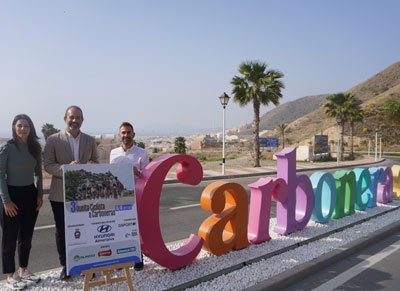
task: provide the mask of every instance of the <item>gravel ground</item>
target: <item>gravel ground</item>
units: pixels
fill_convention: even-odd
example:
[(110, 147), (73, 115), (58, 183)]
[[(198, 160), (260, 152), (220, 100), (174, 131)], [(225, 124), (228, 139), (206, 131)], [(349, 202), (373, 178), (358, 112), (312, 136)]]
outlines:
[[(386, 205), (380, 204), (376, 207), (362, 211), (358, 211), (353, 215), (336, 220), (331, 220), (326, 224), (319, 224), (311, 221), (304, 230), (296, 232), (288, 236), (281, 236), (271, 231), (271, 241), (249, 247), (239, 251), (232, 251), (222, 256), (217, 257), (203, 250), (194, 262), (188, 266), (173, 272), (166, 269), (145, 258), (145, 269), (139, 272), (131, 271), (135, 290), (164, 290), (213, 273), (221, 270), (281, 249), (322, 234), (400, 206), (400, 200)], [(273, 257), (257, 262), (233, 272), (220, 276), (215, 279), (200, 284), (192, 288), (192, 290), (236, 290), (251, 286), (296, 266), (349, 243), (394, 222), (398, 221), (400, 214), (400, 208), (393, 211), (328, 236)], [(60, 269), (49, 271), (41, 274), (42, 281), (36, 285), (29, 286), (28, 290), (82, 290), (83, 276), (75, 276), (66, 282), (59, 281), (58, 277)], [(105, 286), (90, 288), (90, 290), (128, 290), (127, 284), (123, 282)], [(184, 241), (167, 244), (169, 249), (175, 249), (182, 245)], [(275, 219), (271, 219), (270, 230), (275, 226)], [(0, 290), (8, 290), (2, 282)]]

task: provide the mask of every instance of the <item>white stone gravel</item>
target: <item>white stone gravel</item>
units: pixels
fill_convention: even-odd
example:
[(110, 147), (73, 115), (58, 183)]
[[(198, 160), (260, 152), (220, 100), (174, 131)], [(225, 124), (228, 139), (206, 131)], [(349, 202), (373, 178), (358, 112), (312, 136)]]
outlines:
[[(139, 272), (131, 271), (132, 278), (135, 290), (164, 290), (184, 283), (261, 256), (305, 240), (377, 214), (400, 206), (400, 200), (386, 205), (378, 204), (378, 207), (368, 209), (364, 211), (358, 211), (354, 214), (337, 220), (331, 220), (326, 224), (321, 224), (310, 221), (305, 229), (294, 233), (288, 236), (281, 236), (272, 232), (276, 219), (271, 219), (270, 231), (271, 241), (249, 247), (239, 251), (232, 251), (227, 254), (218, 257), (202, 250), (198, 257), (189, 266), (173, 272), (162, 267), (145, 257), (145, 269)], [(399, 220), (400, 214), (400, 209), (391, 212), (319, 240), (253, 264), (191, 288), (193, 290), (237, 290), (251, 286), (287, 270), (299, 264), (304, 263), (380, 229)], [(67, 282), (63, 282), (58, 279), (59, 270), (53, 270), (41, 274), (42, 281), (36, 285), (29, 286), (28, 290), (63, 290), (67, 291), (82, 290), (83, 284), (83, 277), (75, 276)], [(128, 290), (128, 285), (124, 282), (90, 288), (90, 290)], [(168, 244), (168, 249), (175, 249), (182, 245), (184, 241)], [(0, 286), (0, 290), (8, 290), (3, 282)]]

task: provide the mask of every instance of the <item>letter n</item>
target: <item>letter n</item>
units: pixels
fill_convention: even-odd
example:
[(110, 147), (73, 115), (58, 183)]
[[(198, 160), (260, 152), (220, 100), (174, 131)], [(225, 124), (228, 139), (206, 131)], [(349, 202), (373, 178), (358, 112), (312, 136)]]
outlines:
[(332, 218), (336, 219), (353, 214), (355, 211), (355, 189), (356, 179), (355, 175), (353, 171), (348, 171), (342, 170), (344, 171), (338, 171), (333, 175), (336, 183), (337, 195), (334, 213), (333, 212)]

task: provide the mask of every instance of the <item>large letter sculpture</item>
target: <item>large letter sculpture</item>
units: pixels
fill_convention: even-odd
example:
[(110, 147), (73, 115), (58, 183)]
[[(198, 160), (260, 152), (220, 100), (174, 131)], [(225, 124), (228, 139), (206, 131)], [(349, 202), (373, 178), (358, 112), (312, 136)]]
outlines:
[(400, 165), (394, 165), (392, 166), (393, 182), (393, 189), (394, 199), (400, 199)]
[(135, 190), (137, 195), (139, 227), (140, 231), (142, 251), (155, 262), (167, 268), (174, 270), (182, 267), (191, 263), (200, 251), (203, 243), (203, 239), (197, 235), (191, 234), (187, 242), (181, 247), (174, 251), (169, 251), (165, 246), (160, 229), (159, 220), (159, 205), (162, 186), (167, 173), (174, 164), (180, 163), (176, 171), (177, 179), (182, 183), (196, 185), (202, 181), (203, 171), (201, 165), (196, 159), (188, 155), (173, 155), (169, 154), (159, 158), (147, 165), (136, 182)]
[(314, 193), (314, 206), (312, 214), (312, 220), (322, 223), (327, 223), (330, 219), (333, 213), (335, 207), (336, 197), (336, 186), (335, 181), (333, 177), (330, 173), (320, 172), (315, 172), (310, 178), (312, 185)]
[(370, 208), (376, 207), (377, 206), (376, 201), (377, 203), (377, 190), (378, 182), (382, 179), (381, 176), (382, 174), (383, 176), (383, 171), (381, 168), (373, 167), (368, 169), (369, 173), (370, 173), (371, 183), (369, 189), (365, 192), (371, 197), (369, 201), (368, 206)]
[(390, 167), (381, 167), (382, 173), (380, 181), (378, 182), (377, 191), (377, 201), (385, 204), (393, 201), (393, 179), (392, 172)]
[(296, 148), (286, 148), (280, 152), (275, 154), (277, 158), (277, 177), (283, 179), (286, 183), (288, 187), (288, 195), (285, 202), (277, 202), (277, 223), (274, 231), (280, 234), (288, 234), (293, 232), (297, 229), (303, 229), (309, 221), (311, 217), (314, 204), (314, 197), (312, 185), (310, 179), (305, 175), (296, 175)]
[(355, 201), (355, 209), (361, 211), (365, 210), (368, 206), (369, 201), (371, 197), (367, 192), (370, 186), (371, 182), (371, 177), (369, 171), (366, 169), (360, 168), (356, 168), (352, 170), (355, 174), (356, 180)]
[(336, 219), (353, 214), (355, 211), (355, 190), (356, 178), (354, 172), (350, 171), (342, 170), (343, 171), (338, 171), (334, 173), (334, 177), (336, 182), (337, 195), (335, 209), (332, 218)]
[(283, 179), (269, 178), (261, 178), (256, 182), (248, 185), (251, 190), (251, 195), (249, 211), (248, 240), (254, 244), (270, 240), (271, 238), (269, 233), (271, 202), (272, 200), (284, 203), (287, 198), (287, 184)]
[(233, 249), (237, 250), (247, 247), (249, 244), (247, 237), (248, 205), (248, 198), (245, 190), (240, 184), (220, 181), (212, 183), (205, 188), (201, 197), (201, 206), (204, 210), (215, 213), (203, 221), (197, 234), (204, 239), (204, 244), (203, 248), (209, 251), (215, 255), (221, 255), (226, 253)]

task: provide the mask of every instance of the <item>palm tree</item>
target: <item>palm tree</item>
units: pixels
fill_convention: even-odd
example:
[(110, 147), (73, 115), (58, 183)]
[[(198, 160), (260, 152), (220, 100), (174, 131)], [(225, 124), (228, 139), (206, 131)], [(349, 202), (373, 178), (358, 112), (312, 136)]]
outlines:
[(186, 154), (186, 150), (187, 150), (185, 138), (180, 136), (181, 137), (176, 137), (175, 139), (174, 152), (177, 153), (182, 154)]
[(240, 64), (239, 69), (239, 73), (243, 76), (234, 76), (230, 83), (233, 85), (232, 93), (234, 96), (234, 102), (237, 102), (242, 108), (251, 102), (253, 103), (254, 119), (253, 123), (254, 143), (254, 167), (260, 167), (260, 150), (259, 139), (260, 105), (267, 105), (271, 102), (275, 105), (279, 105), (279, 99), (282, 97), (281, 90), (284, 86), (283, 82), (279, 79), (285, 75), (277, 70), (267, 70), (268, 65), (266, 63), (258, 61), (248, 61)]
[(354, 154), (353, 138), (354, 134), (354, 123), (360, 122), (364, 121), (363, 120), (364, 115), (360, 105), (362, 101), (356, 97), (352, 95), (347, 102), (347, 105), (349, 109), (349, 115), (348, 120), (350, 123), (350, 157), (353, 158)]
[(340, 160), (343, 161), (344, 157), (343, 152), (344, 154), (344, 127), (345, 123), (348, 119), (350, 114), (349, 102), (348, 102), (352, 95), (343, 93), (338, 93), (331, 96), (327, 97), (328, 102), (323, 106), (326, 108), (325, 113), (328, 117), (332, 118), (336, 118), (340, 127)]
[(276, 128), (278, 131), (282, 136), (282, 148), (285, 148), (285, 131), (288, 126), (287, 124), (278, 124), (278, 126)]
[(400, 99), (396, 98), (391, 98), (387, 100), (386, 101), (380, 109), (380, 111), (382, 111), (386, 113), (387, 117), (388, 120), (400, 123)]
[(46, 142), (48, 138), (48, 137), (55, 133), (59, 132), (60, 130), (55, 128), (53, 124), (46, 123), (42, 126), (41, 130), (45, 139)]

